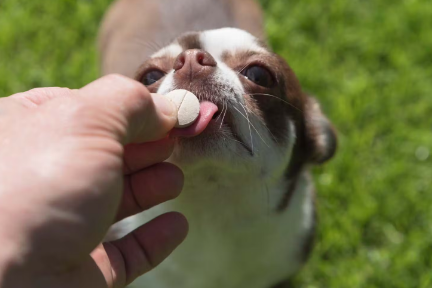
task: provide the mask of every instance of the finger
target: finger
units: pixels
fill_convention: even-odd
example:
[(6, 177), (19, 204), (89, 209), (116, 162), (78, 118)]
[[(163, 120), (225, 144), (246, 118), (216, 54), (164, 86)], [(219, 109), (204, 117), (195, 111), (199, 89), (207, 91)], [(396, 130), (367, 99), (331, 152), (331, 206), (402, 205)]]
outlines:
[(121, 204), (118, 212), (116, 220), (119, 221), (127, 217), (137, 214), (154, 206), (175, 198), (179, 196), (183, 187), (184, 179), (183, 173), (179, 168), (172, 164), (168, 163), (161, 163), (136, 173), (125, 177), (125, 186)]
[(164, 161), (169, 158), (173, 151), (174, 147), (174, 140), (169, 138), (164, 139), (159, 141), (154, 142), (150, 142), (142, 144), (130, 144), (125, 147), (124, 156), (124, 173), (127, 175), (134, 173), (145, 168)]
[(158, 140), (164, 138), (175, 125), (177, 120), (177, 111), (175, 105), (169, 100), (162, 96), (154, 94), (150, 94), (145, 86), (134, 80), (118, 75), (108, 75), (86, 86), (80, 90), (81, 95), (88, 101), (109, 112), (110, 117), (120, 117), (119, 122), (123, 129), (118, 129), (112, 125), (106, 128), (117, 134), (123, 144), (148, 142)]
[[(110, 265), (106, 265), (106, 262), (99, 266), (107, 281), (109, 287), (123, 287), (131, 283), (138, 277), (151, 270), (161, 263), (164, 259), (170, 255), (174, 249), (184, 241), (188, 232), (188, 223), (185, 217), (178, 213), (173, 212), (162, 215), (147, 223), (123, 238), (114, 242), (104, 243), (105, 252), (109, 260)], [(97, 263), (99, 257), (93, 256)]]
[(51, 88), (38, 88), (30, 90), (26, 92), (15, 94), (7, 98), (16, 101), (22, 105), (27, 108), (35, 108), (55, 98), (62, 97), (68, 97), (76, 95), (76, 90), (66, 89), (68, 88), (49, 87)]

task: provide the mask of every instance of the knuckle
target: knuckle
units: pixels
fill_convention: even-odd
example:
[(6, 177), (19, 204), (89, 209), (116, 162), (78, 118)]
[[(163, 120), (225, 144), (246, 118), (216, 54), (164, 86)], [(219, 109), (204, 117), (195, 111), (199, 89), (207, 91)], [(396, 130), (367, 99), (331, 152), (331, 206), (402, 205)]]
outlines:
[(70, 116), (79, 119), (86, 119), (90, 115), (95, 115), (95, 109), (96, 109), (95, 105), (92, 105), (86, 101), (74, 101), (72, 105), (70, 105)]
[(124, 96), (129, 98), (145, 100), (150, 98), (150, 93), (146, 87), (137, 81), (119, 74), (111, 74), (107, 76), (105, 76), (109, 82), (116, 82), (119, 87), (121, 87), (122, 91), (124, 92)]
[(117, 82), (121, 82), (130, 80), (130, 79), (120, 74), (110, 74), (103, 77), (103, 78), (107, 80), (108, 81)]
[(136, 97), (142, 99), (148, 99), (150, 96), (150, 94), (146, 87), (138, 82), (133, 80), (132, 79), (128, 88), (128, 92), (129, 92), (131, 96)]

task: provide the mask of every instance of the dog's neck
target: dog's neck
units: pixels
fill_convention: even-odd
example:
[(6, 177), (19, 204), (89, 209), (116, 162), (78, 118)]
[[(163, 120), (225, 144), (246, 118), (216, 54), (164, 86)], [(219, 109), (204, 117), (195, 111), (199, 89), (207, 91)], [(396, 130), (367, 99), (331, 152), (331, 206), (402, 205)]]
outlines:
[(280, 177), (276, 179), (271, 175), (263, 173), (261, 169), (247, 165), (227, 163), (209, 162), (191, 166), (184, 169), (185, 177), (185, 187), (184, 191), (178, 200), (177, 205), (188, 207), (186, 212), (194, 215), (190, 218), (212, 217), (216, 214), (229, 218), (222, 225), (234, 224), (240, 219), (244, 220), (264, 217), (269, 213), (274, 211), (281, 199), (288, 184), (289, 180)]
[(154, 208), (133, 220), (136, 226), (160, 214), (170, 211), (179, 211), (189, 219), (190, 230), (187, 240), (159, 268), (138, 280), (132, 287), (137, 288), (151, 286), (163, 288), (177, 287), (182, 288), (233, 288), (244, 287), (255, 288), (270, 287), (269, 283), (280, 281), (297, 271), (302, 263), (302, 247), (313, 224), (312, 188), (307, 173), (302, 173), (297, 182), (289, 206), (283, 211), (277, 211), (277, 207), (287, 191), (290, 183), (282, 178), (277, 180), (270, 177), (263, 181), (258, 171), (239, 170), (206, 163), (207, 165), (184, 168), (186, 179), (184, 190), (178, 199)]

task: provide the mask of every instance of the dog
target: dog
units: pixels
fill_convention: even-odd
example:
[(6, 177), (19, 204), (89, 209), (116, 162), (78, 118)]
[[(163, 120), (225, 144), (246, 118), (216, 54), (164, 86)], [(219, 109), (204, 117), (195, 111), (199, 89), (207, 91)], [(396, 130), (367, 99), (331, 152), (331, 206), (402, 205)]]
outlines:
[(117, 0), (106, 15), (100, 31), (101, 74), (119, 73), (138, 80), (153, 93), (164, 94), (176, 89), (187, 89), (200, 99), (202, 116), (193, 128), (175, 131), (175, 151), (168, 161), (181, 167), (185, 175), (185, 187), (180, 197), (116, 224), (113, 231), (120, 237), (160, 214), (170, 211), (180, 211), (187, 217), (191, 230), (184, 243), (160, 266), (135, 281), (130, 287), (177, 288), (260, 288), (287, 287), (287, 282), (305, 263), (312, 249), (316, 224), (314, 188), (309, 169), (312, 165), (324, 163), (335, 155), (338, 140), (333, 126), (322, 112), (316, 99), (304, 93), (294, 73), (285, 60), (276, 54), (266, 45), (262, 12), (258, 4), (251, 0)]

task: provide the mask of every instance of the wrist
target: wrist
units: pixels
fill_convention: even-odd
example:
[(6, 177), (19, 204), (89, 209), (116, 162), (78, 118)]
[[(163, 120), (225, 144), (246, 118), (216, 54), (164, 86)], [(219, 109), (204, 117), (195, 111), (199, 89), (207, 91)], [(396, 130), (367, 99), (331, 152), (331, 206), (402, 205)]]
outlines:
[(15, 238), (10, 235), (10, 234), (5, 237), (5, 232), (0, 230), (0, 241), (1, 245), (0, 254), (0, 288), (19, 287), (32, 287), (28, 285), (32, 283), (25, 283), (32, 280), (31, 273), (27, 266), (25, 259), (24, 244), (20, 249), (18, 244), (16, 244), (11, 240)]
[[(107, 288), (106, 283), (104, 278), (98, 267), (90, 256), (82, 265), (61, 268), (57, 265), (53, 265), (49, 259), (40, 259), (36, 261), (29, 260), (29, 249), (22, 249), (18, 250), (14, 247), (5, 247), (0, 250), (0, 288), (67, 288), (102, 288)], [(0, 243), (3, 244), (1, 237), (0, 238)]]
[(60, 287), (64, 288), (81, 287), (79, 286), (68, 286), (72, 281), (61, 281), (62, 279), (68, 277), (60, 277), (52, 273), (46, 273), (42, 267), (44, 266), (43, 262), (38, 265), (41, 267), (34, 267), (23, 258), (16, 257), (13, 255), (5, 257), (5, 253), (1, 253), (0, 258), (0, 288), (17, 288), (15, 287), (23, 288), (56, 288)]
[(23, 262), (19, 255), (11, 245), (8, 245), (8, 238), (5, 242), (0, 236), (0, 242), (2, 246), (0, 253), (0, 288), (19, 287), (28, 287), (22, 282), (29, 278), (28, 275), (23, 275)]
[(15, 224), (15, 227), (7, 226), (8, 222), (1, 221), (5, 219), (0, 219), (0, 241), (1, 246), (0, 253), (0, 287), (5, 288), (20, 287), (24, 288), (31, 287), (42, 287), (38, 285), (35, 285), (38, 280), (36, 276), (38, 271), (32, 268), (43, 270), (44, 265), (42, 260), (36, 267), (31, 262), (29, 243), (23, 240), (26, 237), (21, 237), (17, 230)]

